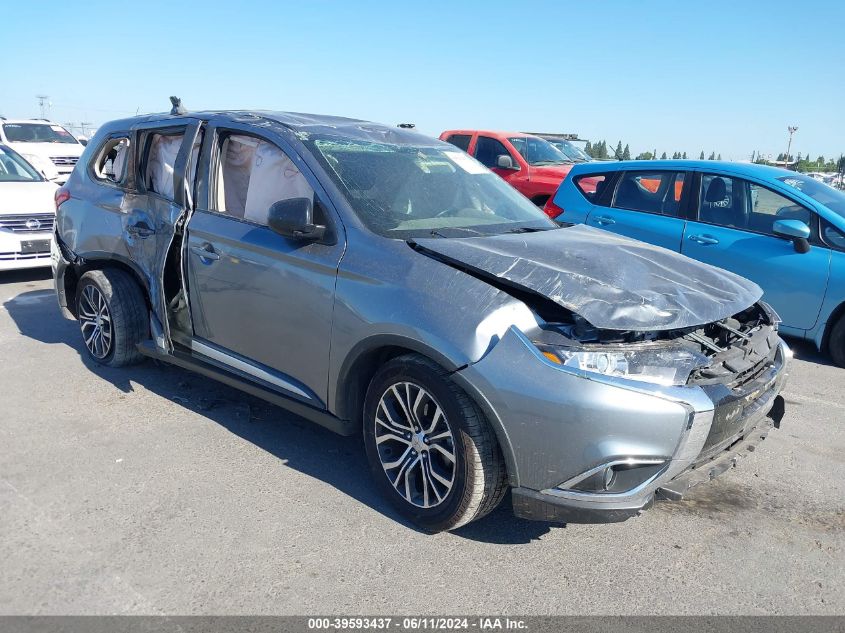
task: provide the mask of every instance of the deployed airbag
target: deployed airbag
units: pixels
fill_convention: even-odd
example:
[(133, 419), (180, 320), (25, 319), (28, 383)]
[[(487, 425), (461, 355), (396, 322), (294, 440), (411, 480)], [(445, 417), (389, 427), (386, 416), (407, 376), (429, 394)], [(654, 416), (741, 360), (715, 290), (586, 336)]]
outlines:
[(762, 290), (754, 283), (730, 272), (691, 259), (669, 250), (582, 225), (532, 233), (520, 233), (468, 238), (423, 238), (414, 240), (416, 245), (444, 260), (481, 276), (495, 277), (505, 284), (536, 293), (581, 316), (598, 329), (650, 331), (687, 328), (707, 324), (735, 314), (752, 305), (762, 297)]

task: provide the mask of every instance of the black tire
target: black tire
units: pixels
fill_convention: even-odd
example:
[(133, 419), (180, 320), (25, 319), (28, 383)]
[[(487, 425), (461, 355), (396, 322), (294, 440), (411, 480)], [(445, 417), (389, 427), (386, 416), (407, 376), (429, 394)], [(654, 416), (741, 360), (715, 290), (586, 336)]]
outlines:
[[(377, 371), (368, 388), (364, 406), (364, 438), (366, 453), (374, 479), (379, 487), (402, 514), (427, 531), (436, 532), (455, 529), (485, 515), (497, 507), (507, 491), (506, 467), (493, 430), (480, 409), (466, 393), (452, 381), (447, 372), (427, 358), (413, 353), (390, 360)], [(450, 433), (447, 445), (453, 449), (454, 461), (443, 460), (441, 452), (430, 450), (438, 447), (416, 444), (419, 448), (416, 471), (411, 467), (407, 469), (417, 484), (425, 481), (425, 472), (428, 467), (428, 482), (444, 495), (431, 507), (421, 507), (408, 500), (393, 484), (386, 468), (382, 464), (384, 447), (377, 444), (377, 432), (384, 445), (384, 436), (402, 435), (401, 430), (386, 430), (376, 422), (376, 411), (385, 418), (380, 402), (384, 396), (390, 402), (392, 385), (399, 390), (407, 383), (412, 394), (415, 387), (425, 390), (426, 405), (419, 404), (420, 420), (414, 413), (412, 425), (421, 433), (434, 417), (439, 418), (437, 435), (442, 436), (445, 423)], [(436, 484), (431, 474), (438, 459), (450, 470), (445, 478), (453, 477), (450, 490)], [(388, 446), (393, 442), (403, 458), (412, 446), (403, 440), (395, 442), (388, 438)], [(394, 479), (399, 480), (403, 465)], [(423, 495), (418, 485), (414, 492)], [(442, 416), (437, 416), (437, 407), (442, 411)], [(423, 465), (420, 461), (423, 457), (428, 458)], [(434, 414), (426, 413), (434, 407)], [(426, 445), (430, 441), (423, 435)], [(432, 490), (432, 500), (437, 492)]]
[[(89, 270), (81, 277), (77, 286), (76, 300), (77, 316), (83, 336), (83, 343), (90, 358), (98, 363), (113, 367), (120, 367), (135, 364), (144, 359), (137, 348), (138, 343), (148, 338), (148, 310), (141, 288), (130, 275), (120, 269)], [(88, 344), (88, 340), (95, 328), (99, 327), (104, 330), (105, 319), (95, 320), (85, 316), (92, 314), (92, 306), (98, 302), (91, 301), (91, 297), (98, 298), (97, 292), (104, 299), (111, 330), (107, 341), (101, 346)], [(106, 336), (101, 336), (99, 340), (105, 341)]]
[(845, 367), (845, 315), (841, 315), (833, 327), (830, 333), (828, 341), (828, 350), (835, 364), (841, 367)]

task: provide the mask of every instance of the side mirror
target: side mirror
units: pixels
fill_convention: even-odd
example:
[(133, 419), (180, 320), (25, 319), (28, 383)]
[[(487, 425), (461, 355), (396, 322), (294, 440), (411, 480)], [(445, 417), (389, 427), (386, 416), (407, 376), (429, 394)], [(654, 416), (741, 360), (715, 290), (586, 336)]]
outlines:
[(322, 239), (326, 232), (326, 226), (313, 224), (313, 201), (308, 198), (293, 198), (273, 203), (268, 213), (268, 225), (270, 229), (285, 237), (292, 239), (314, 241)]
[(776, 220), (773, 224), (773, 233), (779, 236), (787, 238), (793, 241), (796, 252), (801, 253), (807, 253), (810, 249), (809, 240), (810, 234), (810, 229), (807, 224), (799, 220), (791, 219), (784, 219), (782, 220)]
[(496, 162), (498, 168), (511, 170), (515, 169), (512, 157), (509, 155), (498, 155)]

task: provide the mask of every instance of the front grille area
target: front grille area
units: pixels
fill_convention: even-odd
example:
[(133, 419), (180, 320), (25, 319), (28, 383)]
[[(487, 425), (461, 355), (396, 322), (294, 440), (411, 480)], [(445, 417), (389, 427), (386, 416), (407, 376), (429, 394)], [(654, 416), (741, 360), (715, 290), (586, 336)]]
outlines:
[(50, 212), (45, 214), (30, 214), (8, 215), (0, 216), (0, 230), (9, 231), (21, 234), (43, 232), (52, 232), (55, 216)]
[(690, 385), (712, 385), (719, 384), (735, 389), (754, 379), (771, 365), (779, 343), (774, 314), (762, 304), (758, 304), (732, 317), (712, 323), (684, 335), (685, 342), (697, 345), (699, 351), (707, 356), (711, 363), (692, 373), (689, 380)]
[(0, 252), (0, 262), (5, 261), (24, 261), (40, 259), (49, 259), (51, 255), (49, 248), (48, 250), (31, 253)]
[(55, 156), (50, 158), (54, 164), (58, 166), (75, 166), (78, 161), (78, 157), (74, 156)]

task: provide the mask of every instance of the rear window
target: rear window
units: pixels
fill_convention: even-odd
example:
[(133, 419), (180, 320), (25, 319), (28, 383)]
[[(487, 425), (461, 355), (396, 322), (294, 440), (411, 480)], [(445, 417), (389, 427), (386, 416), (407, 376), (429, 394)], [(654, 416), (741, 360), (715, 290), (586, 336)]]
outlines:
[(595, 201), (601, 194), (607, 182), (608, 178), (607, 174), (594, 174), (592, 175), (584, 175), (578, 176), (573, 179), (573, 183), (578, 191), (586, 198), (591, 201)]
[(471, 138), (471, 135), (458, 134), (454, 134), (445, 139), (450, 143), (461, 149), (466, 152), (468, 149)]
[(78, 142), (66, 129), (59, 125), (44, 123), (7, 123), (2, 125), (4, 133), (9, 142), (33, 142), (56, 143), (77, 144)]

